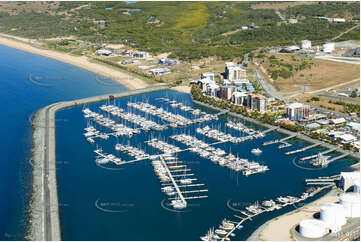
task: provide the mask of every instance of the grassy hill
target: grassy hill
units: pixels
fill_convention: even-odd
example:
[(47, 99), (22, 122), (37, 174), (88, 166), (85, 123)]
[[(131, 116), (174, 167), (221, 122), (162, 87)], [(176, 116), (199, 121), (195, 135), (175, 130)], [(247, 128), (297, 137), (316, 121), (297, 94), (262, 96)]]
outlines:
[[(0, 7), (0, 32), (21, 36), (35, 38), (48, 38), (68, 36), (75, 36), (80, 39), (94, 42), (121, 43), (154, 53), (160, 53), (171, 52), (173, 57), (185, 60), (189, 60), (212, 56), (217, 56), (223, 59), (231, 59), (241, 56), (250, 50), (260, 47), (298, 43), (301, 39), (309, 39), (320, 43), (324, 42), (351, 27), (353, 23), (349, 22), (340, 24), (324, 22), (314, 18), (312, 16), (326, 15), (342, 17), (352, 20), (359, 19), (360, 2), (325, 2), (313, 4), (306, 3), (291, 4), (280, 7), (275, 3), (269, 2), (266, 8), (264, 3), (250, 2), (138, 2), (130, 4), (123, 2), (60, 2), (56, 3), (44, 2), (40, 4), (35, 2), (1, 2)], [(290, 25), (282, 22), (274, 10), (278, 10), (287, 16), (299, 18), (299, 23)], [(253, 30), (239, 30), (243, 26), (249, 26), (253, 24), (257, 27)], [(358, 38), (356, 34), (350, 33), (349, 38)]]

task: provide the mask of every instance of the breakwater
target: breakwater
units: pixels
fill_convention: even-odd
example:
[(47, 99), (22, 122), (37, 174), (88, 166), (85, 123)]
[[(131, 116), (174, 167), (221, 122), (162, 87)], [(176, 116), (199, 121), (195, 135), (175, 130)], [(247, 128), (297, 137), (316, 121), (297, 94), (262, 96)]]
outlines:
[(169, 89), (169, 85), (160, 85), (147, 88), (124, 92), (97, 96), (75, 100), (55, 103), (47, 106), (37, 111), (33, 123), (33, 156), (31, 162), (33, 169), (33, 192), (31, 204), (30, 234), (32, 240), (45, 240), (50, 241), (54, 240), (58, 241), (61, 240), (61, 234), (59, 216), (59, 209), (57, 185), (56, 172), (56, 163), (55, 124), (56, 121), (55, 116), (56, 112), (64, 109), (103, 101), (107, 100), (137, 95)]

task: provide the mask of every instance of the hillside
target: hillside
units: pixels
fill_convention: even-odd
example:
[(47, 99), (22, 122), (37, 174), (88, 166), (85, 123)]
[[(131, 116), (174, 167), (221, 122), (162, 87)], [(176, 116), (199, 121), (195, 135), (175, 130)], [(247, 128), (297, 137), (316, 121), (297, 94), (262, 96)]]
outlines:
[[(249, 51), (260, 47), (291, 44), (296, 43), (303, 39), (308, 39), (316, 43), (322, 43), (351, 27), (359, 18), (360, 2), (334, 2), (292, 3), (252, 2), (138, 2), (134, 3), (118, 2), (22, 2), (1, 2), (0, 7), (0, 32), (25, 37), (38, 39), (74, 36), (79, 39), (99, 43), (120, 43), (153, 53), (161, 53), (172, 52), (171, 57), (176, 57), (183, 60), (192, 60), (216, 55), (222, 59), (232, 59), (240, 56)], [(345, 23), (331, 23), (319, 20), (313, 17), (326, 14), (332, 17), (344, 17), (349, 20)], [(285, 24), (280, 18), (276, 10), (289, 17), (296, 17), (300, 21), (296, 24)], [(359, 39), (359, 29), (346, 36), (353, 39)], [(242, 26), (255, 26), (254, 30), (241, 30)]]

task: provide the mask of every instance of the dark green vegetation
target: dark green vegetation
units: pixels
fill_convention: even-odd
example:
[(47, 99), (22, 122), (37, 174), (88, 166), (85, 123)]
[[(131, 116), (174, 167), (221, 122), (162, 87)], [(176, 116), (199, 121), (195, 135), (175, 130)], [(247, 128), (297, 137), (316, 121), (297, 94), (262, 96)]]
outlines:
[(356, 116), (360, 116), (360, 104), (355, 104), (342, 101), (338, 100), (339, 101), (335, 101), (329, 100), (329, 104), (330, 103), (338, 105), (343, 106), (343, 112), (348, 114), (355, 113), (358, 115)]
[[(184, 60), (198, 59), (211, 56), (217, 56), (223, 59), (233, 59), (259, 47), (294, 44), (304, 39), (309, 39), (315, 44), (324, 42), (351, 27), (353, 23), (330, 23), (313, 18), (328, 13), (334, 16), (347, 16), (352, 19), (359, 18), (360, 4), (356, 2), (349, 3), (325, 2), (318, 4), (293, 6), (285, 10), (287, 15), (299, 17), (299, 24), (284, 24), (273, 9), (251, 9), (251, 2), (140, 2), (129, 4), (122, 2), (60, 2), (56, 7), (46, 8), (40, 12), (20, 10), (15, 14), (0, 10), (0, 32), (34, 38), (45, 38), (69, 36), (71, 35), (83, 40), (100, 43), (104, 42), (121, 43), (153, 53), (172, 52), (171, 56)], [(249, 26), (253, 24), (257, 27), (253, 30), (238, 30), (243, 26)], [(12, 9), (19, 8), (15, 4)], [(351, 31), (349, 35), (356, 36)], [(99, 27), (104, 24), (104, 28)]]
[(351, 20), (359, 20), (359, 8), (357, 8), (358, 2), (351, 3), (342, 1), (338, 1), (336, 2), (318, 2), (318, 4), (308, 5), (300, 5), (285, 9), (280, 12), (284, 14), (289, 18), (302, 17), (318, 17), (339, 18), (347, 18)]
[(359, 27), (355, 29), (354, 29), (351, 31), (343, 35), (337, 39), (337, 41), (341, 41), (354, 40), (360, 40), (360, 27)]

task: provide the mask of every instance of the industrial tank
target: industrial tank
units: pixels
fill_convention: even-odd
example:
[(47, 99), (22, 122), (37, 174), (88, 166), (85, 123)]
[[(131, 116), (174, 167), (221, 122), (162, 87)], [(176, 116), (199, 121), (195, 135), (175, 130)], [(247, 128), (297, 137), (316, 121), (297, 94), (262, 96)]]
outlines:
[(341, 204), (331, 203), (327, 203), (320, 208), (320, 220), (322, 221), (326, 224), (327, 228), (331, 229), (332, 232), (336, 232), (340, 230), (343, 225), (346, 224), (345, 210)]
[(360, 194), (360, 181), (356, 181), (354, 185), (354, 193), (356, 193)]
[(327, 43), (323, 45), (323, 51), (326, 53), (331, 53), (333, 52), (335, 48), (335, 44), (333, 43)]
[(345, 211), (345, 216), (354, 218), (355, 217), (360, 217), (360, 195), (359, 193), (351, 192), (349, 193), (345, 193), (340, 195), (340, 203), (343, 207)]
[(324, 236), (327, 232), (326, 224), (322, 221), (317, 219), (304, 219), (306, 220), (302, 220), (299, 225), (299, 231), (301, 235), (307, 238), (319, 238)]

